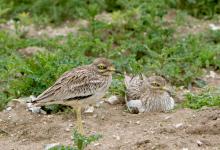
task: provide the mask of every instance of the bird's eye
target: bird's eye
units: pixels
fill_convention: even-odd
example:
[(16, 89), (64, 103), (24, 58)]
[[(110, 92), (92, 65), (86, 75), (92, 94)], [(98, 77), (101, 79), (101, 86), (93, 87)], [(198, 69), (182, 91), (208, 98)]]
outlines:
[(159, 83), (155, 83), (155, 82), (151, 84), (152, 86), (156, 87), (160, 87), (160, 84)]
[(97, 66), (99, 67), (98, 68), (102, 70), (107, 68), (105, 65), (101, 64)]

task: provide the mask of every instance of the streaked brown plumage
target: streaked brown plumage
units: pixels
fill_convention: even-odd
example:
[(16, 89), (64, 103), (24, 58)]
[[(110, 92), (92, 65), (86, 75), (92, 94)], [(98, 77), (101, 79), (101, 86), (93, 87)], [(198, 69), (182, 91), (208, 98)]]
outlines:
[(156, 112), (164, 111), (162, 112), (170, 110), (174, 108), (174, 101), (173, 99), (168, 92), (169, 90), (166, 86), (166, 80), (163, 78), (159, 76), (152, 76), (144, 80), (144, 85), (143, 85), (146, 90), (145, 91), (141, 96), (140, 99), (145, 107), (145, 112), (153, 112), (158, 111)]
[(51, 104), (63, 104), (72, 106), (76, 106), (77, 102), (80, 102), (80, 105), (83, 103), (92, 103), (97, 100), (98, 100), (103, 97), (105, 93), (108, 89), (111, 83), (112, 79), (112, 74), (115, 70), (113, 65), (111, 61), (105, 58), (97, 58), (99, 59), (95, 59), (93, 63), (89, 65), (81, 66), (73, 69), (73, 70), (66, 72), (50, 87), (37, 97), (37, 99), (33, 102), (35, 106), (39, 106)]
[(125, 76), (125, 82), (127, 90), (127, 97), (124, 99), (128, 100), (126, 102), (128, 108), (131, 113), (147, 112), (160, 111), (166, 111), (174, 108), (174, 101), (173, 99), (168, 92), (168, 89), (166, 89), (166, 83), (165, 79), (159, 76), (152, 76), (148, 78), (147, 78), (143, 75), (140, 76), (134, 76), (133, 78), (129, 78), (129, 76)]
[(125, 74), (125, 78), (124, 81), (126, 89), (126, 97), (128, 101), (131, 100), (139, 99), (141, 95), (142, 92), (141, 91), (142, 86), (143, 82), (143, 76), (144, 76), (143, 74), (135, 76), (132, 76), (132, 77), (128, 75)]
[[(104, 58), (100, 58), (95, 60), (92, 64), (84, 66), (79, 67), (72, 70), (64, 73), (55, 83), (55, 84), (50, 87), (37, 97), (37, 98), (34, 102), (37, 106), (41, 105), (57, 103), (71, 104), (72, 103), (68, 101), (81, 100), (94, 100), (102, 98), (109, 87), (111, 83), (112, 77), (112, 73), (114, 70), (112, 63), (108, 60)], [(102, 65), (103, 69), (99, 68), (100, 66), (98, 65)]]

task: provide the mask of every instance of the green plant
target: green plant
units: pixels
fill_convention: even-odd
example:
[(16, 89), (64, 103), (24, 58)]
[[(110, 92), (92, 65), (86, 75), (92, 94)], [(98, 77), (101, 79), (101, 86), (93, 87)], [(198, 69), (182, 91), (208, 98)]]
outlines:
[(220, 12), (220, 2), (215, 0), (177, 0), (175, 6), (176, 4), (176, 8), (187, 10), (190, 14), (196, 17), (201, 18), (212, 18), (215, 14), (219, 14)]
[(208, 90), (203, 92), (203, 93), (198, 94), (194, 94), (190, 93), (186, 95), (186, 100), (184, 104), (185, 107), (188, 107), (192, 109), (198, 109), (204, 106), (213, 107), (211, 106), (216, 106), (220, 107), (220, 98), (219, 93), (220, 95), (219, 89), (216, 91), (217, 90), (213, 91)]
[(87, 145), (91, 144), (91, 143), (96, 141), (102, 137), (101, 135), (96, 135), (86, 136), (82, 135), (75, 130), (73, 134), (73, 139), (74, 143), (73, 146), (59, 146), (49, 149), (52, 150), (83, 150), (85, 149)]

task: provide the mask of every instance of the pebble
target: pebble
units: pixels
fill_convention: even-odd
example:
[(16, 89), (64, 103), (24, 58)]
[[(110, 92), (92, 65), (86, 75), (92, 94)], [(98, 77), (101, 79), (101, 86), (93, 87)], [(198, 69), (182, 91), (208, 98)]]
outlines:
[(110, 103), (108, 104), (114, 105), (120, 103), (120, 101), (118, 97), (114, 95), (112, 96), (111, 96), (104, 102)]
[(12, 107), (7, 107), (6, 110), (8, 111), (12, 110)]
[(209, 24), (210, 29), (214, 31), (219, 30), (220, 30), (220, 26), (214, 25), (216, 24), (210, 23), (212, 24)]
[(67, 132), (70, 132), (70, 129), (69, 128), (65, 128), (66, 133)]
[(169, 120), (171, 117), (172, 116), (167, 116), (166, 115), (165, 120)]
[(73, 126), (72, 122), (70, 125), (69, 123), (69, 127), (73, 127)]
[(103, 116), (102, 114), (101, 119), (104, 120), (105, 118), (104, 114)]
[(94, 112), (95, 108), (92, 106), (90, 106), (86, 108), (84, 112), (85, 113), (90, 114)]
[(175, 128), (179, 128), (183, 126), (183, 123), (179, 123), (174, 125)]
[(140, 121), (137, 121), (136, 124), (140, 125)]
[(30, 107), (29, 110), (33, 113), (47, 114), (46, 111), (42, 110), (41, 107)]
[(94, 143), (94, 146), (98, 146), (102, 144), (99, 143)]
[(27, 103), (27, 107), (29, 108), (32, 107), (32, 103)]
[(44, 150), (48, 150), (57, 146), (61, 146), (61, 144), (59, 143), (50, 143), (52, 144), (47, 144), (44, 146)]
[(113, 136), (116, 140), (120, 140), (120, 136), (116, 135), (113, 135)]
[(196, 141), (196, 142), (198, 146), (202, 146), (203, 144), (204, 143), (199, 140)]

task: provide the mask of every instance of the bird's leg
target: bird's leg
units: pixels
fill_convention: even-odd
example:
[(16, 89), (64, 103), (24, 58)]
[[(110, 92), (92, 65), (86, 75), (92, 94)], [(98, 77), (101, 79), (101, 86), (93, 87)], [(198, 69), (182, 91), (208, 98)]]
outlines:
[(79, 133), (83, 135), (84, 133), (82, 121), (81, 112), (81, 106), (80, 101), (77, 106), (76, 110), (77, 124), (77, 129)]

